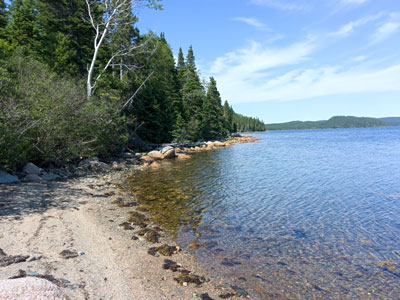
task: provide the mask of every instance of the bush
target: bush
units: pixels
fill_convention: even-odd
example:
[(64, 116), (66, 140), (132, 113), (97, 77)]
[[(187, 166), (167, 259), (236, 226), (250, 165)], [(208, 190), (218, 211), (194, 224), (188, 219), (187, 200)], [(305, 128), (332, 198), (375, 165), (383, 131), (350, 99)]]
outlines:
[(124, 118), (120, 116), (110, 101), (98, 99), (87, 101), (83, 82), (59, 77), (50, 71), (47, 66), (34, 60), (17, 55), (3, 63), (0, 74), (0, 164), (6, 169), (15, 169), (22, 166), (27, 161), (39, 162), (44, 161), (51, 161), (68, 162), (81, 157), (113, 155), (121, 151), (128, 138)]

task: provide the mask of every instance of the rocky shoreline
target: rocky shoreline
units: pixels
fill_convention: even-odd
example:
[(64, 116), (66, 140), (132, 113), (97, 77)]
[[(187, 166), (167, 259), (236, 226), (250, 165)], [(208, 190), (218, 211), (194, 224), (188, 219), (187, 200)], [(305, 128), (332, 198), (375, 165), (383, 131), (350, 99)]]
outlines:
[[(194, 259), (190, 254), (173, 243), (160, 227), (153, 223), (145, 213), (134, 210), (137, 205), (135, 196), (120, 190), (119, 185), (127, 170), (143, 169), (148, 167), (157, 168), (164, 159), (186, 160), (195, 152), (212, 150), (238, 143), (254, 142), (258, 138), (248, 137), (236, 137), (229, 140), (179, 145), (163, 145), (147, 153), (139, 154), (125, 153), (122, 158), (102, 162), (95, 158), (84, 160), (77, 166), (71, 166), (67, 169), (53, 168), (41, 169), (29, 163), (20, 174), (7, 174), (26, 184), (12, 183), (0, 185), (0, 299), (47, 299), (51, 294), (56, 299), (130, 299), (235, 299), (249, 298), (247, 293), (239, 287), (230, 287), (225, 285), (216, 278), (208, 278), (207, 273)], [(37, 298), (21, 297), (21, 285), (23, 290), (32, 295), (39, 293)], [(12, 291), (20, 291), (18, 295), (13, 298)], [(47, 293), (45, 297), (40, 298), (40, 292)]]

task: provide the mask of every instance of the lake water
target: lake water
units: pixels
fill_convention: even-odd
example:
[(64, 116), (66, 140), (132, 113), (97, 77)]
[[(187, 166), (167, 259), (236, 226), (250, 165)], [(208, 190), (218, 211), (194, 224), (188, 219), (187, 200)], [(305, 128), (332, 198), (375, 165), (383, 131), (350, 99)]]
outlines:
[(260, 143), (240, 144), (219, 150), (194, 154), (190, 160), (165, 164), (160, 169), (143, 171), (131, 178), (132, 188), (155, 221), (164, 226), (180, 245), (187, 248), (214, 274), (222, 277), (232, 284), (245, 288), (253, 299), (400, 299), (400, 127), (387, 128), (286, 131), (275, 131), (253, 134), (263, 139)]

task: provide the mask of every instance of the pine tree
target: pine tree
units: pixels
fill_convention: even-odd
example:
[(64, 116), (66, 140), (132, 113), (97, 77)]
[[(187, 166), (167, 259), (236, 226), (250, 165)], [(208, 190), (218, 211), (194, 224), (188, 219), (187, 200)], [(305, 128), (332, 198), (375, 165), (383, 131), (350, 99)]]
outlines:
[(42, 51), (42, 36), (38, 20), (39, 16), (38, 7), (38, 0), (15, 0), (10, 7), (10, 12), (11, 18), (6, 29), (9, 40), (23, 50), (25, 54), (32, 55), (37, 58), (40, 58)]
[(178, 58), (177, 63), (177, 76), (180, 87), (181, 90), (184, 84), (185, 65), (185, 62), (182, 50), (182, 48), (179, 48)]
[(177, 88), (177, 84), (175, 64), (172, 52), (163, 35), (157, 38), (152, 42), (157, 45), (156, 52), (149, 58), (143, 54), (141, 63), (143, 66), (142, 73), (138, 80), (139, 82), (143, 82), (143, 78), (147, 77), (149, 73), (153, 72), (153, 74), (146, 84), (146, 88), (141, 91), (136, 98), (132, 112), (135, 116), (138, 129), (137, 132), (142, 138), (148, 141), (157, 143), (168, 142), (172, 139), (172, 133), (175, 128), (176, 122), (179, 116), (178, 108), (180, 101), (179, 92)]
[(227, 101), (224, 102), (223, 111), (223, 123), (224, 135), (227, 135), (233, 132), (233, 110), (229, 105)]
[(187, 126), (187, 130), (188, 136), (191, 140), (196, 140), (201, 138), (202, 134), (201, 122), (203, 103), (205, 97), (204, 92), (203, 86), (201, 85), (199, 76), (197, 73), (193, 51), (192, 46), (190, 46), (187, 57), (186, 61), (184, 79), (184, 83), (182, 91), (183, 104), (185, 108)]
[(220, 93), (217, 89), (217, 85), (215, 79), (211, 76), (210, 81), (208, 87), (207, 94), (203, 104), (202, 118), (202, 122), (203, 138), (209, 139), (213, 139), (223, 136), (222, 110)]
[[(43, 41), (42, 46), (43, 50), (41, 60), (45, 62), (54, 70), (60, 74), (68, 74), (72, 76), (85, 76), (87, 69), (87, 65), (90, 60), (93, 46), (93, 39), (94, 31), (88, 20), (88, 15), (85, 1), (77, 0), (61, 0), (57, 1), (49, 0), (41, 0), (38, 8), (40, 13), (38, 19), (42, 32)], [(95, 12), (97, 18), (101, 17), (100, 11)]]
[(6, 38), (6, 34), (5, 29), (8, 23), (8, 15), (7, 6), (4, 0), (0, 0), (0, 39), (4, 39)]

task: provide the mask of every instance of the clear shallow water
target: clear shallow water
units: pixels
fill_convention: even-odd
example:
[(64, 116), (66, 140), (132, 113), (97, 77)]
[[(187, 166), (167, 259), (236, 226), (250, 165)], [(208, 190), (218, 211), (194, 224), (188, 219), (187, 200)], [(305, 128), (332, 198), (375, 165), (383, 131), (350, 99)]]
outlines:
[(199, 247), (190, 251), (212, 271), (249, 291), (253, 299), (400, 299), (400, 127), (387, 128), (292, 131), (279, 131), (254, 134), (263, 139), (260, 143), (241, 144), (215, 151), (196, 154), (189, 161), (168, 163), (159, 169), (141, 172), (131, 178), (131, 185), (146, 210), (176, 238), (178, 243), (186, 247), (195, 242)]

